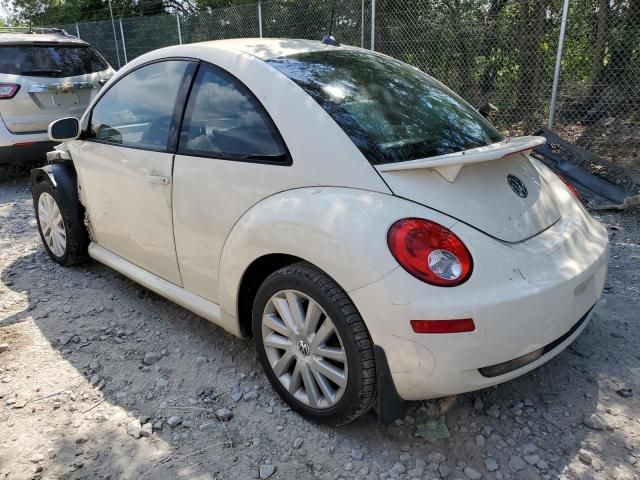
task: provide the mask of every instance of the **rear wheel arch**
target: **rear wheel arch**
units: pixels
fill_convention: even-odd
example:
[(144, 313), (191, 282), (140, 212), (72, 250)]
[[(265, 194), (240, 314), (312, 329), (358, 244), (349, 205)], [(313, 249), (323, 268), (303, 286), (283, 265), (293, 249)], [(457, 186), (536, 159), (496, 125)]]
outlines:
[(266, 278), (273, 273), (284, 267), (297, 263), (303, 262), (312, 264), (301, 258), (293, 255), (278, 253), (270, 253), (257, 258), (246, 268), (242, 276), (237, 295), (237, 309), (239, 329), (242, 337), (252, 337), (252, 315), (253, 303), (258, 290)]

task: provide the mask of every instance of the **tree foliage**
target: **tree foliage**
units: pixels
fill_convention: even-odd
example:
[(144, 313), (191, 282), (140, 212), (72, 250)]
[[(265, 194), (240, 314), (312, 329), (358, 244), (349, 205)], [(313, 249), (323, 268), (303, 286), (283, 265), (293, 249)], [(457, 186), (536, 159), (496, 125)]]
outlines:
[[(500, 111), (497, 121), (506, 131), (517, 125), (520, 132), (527, 132), (546, 123), (557, 52), (563, 0), (377, 0), (375, 46), (377, 50), (412, 64), (442, 80), (476, 105), (491, 101)], [(562, 80), (559, 101), (559, 119), (585, 126), (596, 124), (606, 118), (626, 118), (637, 123), (640, 116), (640, 11), (640, 0), (571, 0), (562, 65)], [(117, 32), (115, 40), (110, 22), (95, 22), (109, 17), (108, 0), (0, 0), (8, 2), (15, 19), (23, 22), (31, 20), (38, 25), (61, 25), (71, 28), (79, 21), (83, 33), (114, 61), (126, 42), (128, 59), (152, 49), (178, 42), (175, 20), (166, 14), (181, 13), (182, 38), (184, 42), (258, 35), (256, 0), (112, 0), (113, 15), (124, 18), (125, 40)], [(263, 0), (262, 5), (264, 36), (319, 39), (328, 32), (333, 0)], [(344, 43), (369, 46), (371, 0), (364, 0), (365, 12), (361, 10), (361, 0), (336, 0), (333, 33)]]

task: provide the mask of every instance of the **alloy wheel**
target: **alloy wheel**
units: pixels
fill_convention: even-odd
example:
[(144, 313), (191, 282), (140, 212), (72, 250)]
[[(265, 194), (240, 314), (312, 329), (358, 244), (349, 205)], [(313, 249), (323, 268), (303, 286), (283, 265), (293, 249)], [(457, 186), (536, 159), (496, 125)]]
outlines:
[(311, 408), (324, 409), (330, 408), (340, 401), (346, 389), (348, 377), (347, 359), (343, 343), (333, 322), (316, 301), (301, 292), (294, 290), (281, 290), (271, 297), (265, 307), (262, 319), (262, 339), (268, 361), (273, 372), (287, 391), (297, 400)]

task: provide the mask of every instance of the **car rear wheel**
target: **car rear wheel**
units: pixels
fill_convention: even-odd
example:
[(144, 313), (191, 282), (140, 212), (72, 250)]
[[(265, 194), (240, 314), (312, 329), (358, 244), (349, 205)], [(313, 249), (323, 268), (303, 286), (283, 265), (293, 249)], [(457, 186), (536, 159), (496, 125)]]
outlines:
[(371, 339), (360, 315), (343, 290), (327, 275), (307, 264), (301, 263), (282, 268), (268, 277), (258, 290), (253, 307), (253, 334), (261, 363), (273, 387), (292, 408), (303, 415), (318, 421), (339, 425), (351, 422), (371, 408), (377, 398), (376, 372)]
[(88, 257), (87, 250), (89, 241), (83, 221), (83, 210), (78, 200), (72, 201), (48, 180), (43, 180), (35, 185), (33, 191), (33, 197), (38, 229), (45, 249), (52, 260), (64, 266), (74, 265), (84, 262)]

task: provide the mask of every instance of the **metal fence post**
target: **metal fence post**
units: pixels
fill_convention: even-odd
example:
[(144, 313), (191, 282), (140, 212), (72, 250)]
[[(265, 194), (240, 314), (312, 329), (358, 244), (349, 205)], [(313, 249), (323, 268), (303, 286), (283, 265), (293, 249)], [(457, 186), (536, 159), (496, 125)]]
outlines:
[(119, 20), (119, 24), (122, 41), (123, 51), (124, 58), (125, 64), (128, 63), (125, 39), (123, 31), (122, 19), (120, 17)]
[(118, 68), (121, 68), (121, 64), (117, 39), (117, 37), (114, 20), (112, 8), (111, 0), (108, 1), (109, 7), (111, 19), (114, 41), (116, 52), (118, 64)]
[(263, 37), (263, 33), (262, 16), (262, 4), (261, 0), (259, 0), (257, 4), (258, 12), (258, 17), (259, 37), (261, 38)]
[(75, 25), (77, 36), (77, 38), (81, 38), (80, 35), (79, 26), (77, 22), (76, 21)]
[(371, 0), (371, 45), (370, 50), (375, 51), (375, 22), (376, 16), (375, 18), (376, 12), (376, 0)]
[(548, 122), (548, 128), (552, 131), (554, 124), (558, 91), (561, 69), (561, 64), (563, 52), (563, 47), (565, 35), (569, 3), (569, 0), (564, 0), (563, 9), (557, 54), (551, 99), (550, 110)]
[(176, 12), (177, 31), (178, 36), (179, 44), (183, 44), (181, 29), (180, 19), (180, 15), (177, 13)]
[(365, 6), (364, 4), (364, 0), (362, 0), (361, 3), (361, 48), (364, 48), (364, 10)]

